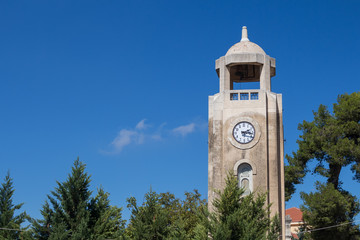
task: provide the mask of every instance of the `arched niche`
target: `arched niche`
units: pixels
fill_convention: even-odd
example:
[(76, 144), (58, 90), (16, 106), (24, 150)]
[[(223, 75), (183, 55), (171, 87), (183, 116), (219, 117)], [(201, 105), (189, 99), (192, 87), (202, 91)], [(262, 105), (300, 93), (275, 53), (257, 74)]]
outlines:
[(244, 188), (245, 191), (243, 195), (245, 196), (250, 194), (253, 190), (253, 177), (256, 173), (256, 167), (249, 162), (251, 161), (245, 160), (241, 160), (236, 163), (234, 167), (234, 174), (237, 176), (238, 182), (239, 187)]

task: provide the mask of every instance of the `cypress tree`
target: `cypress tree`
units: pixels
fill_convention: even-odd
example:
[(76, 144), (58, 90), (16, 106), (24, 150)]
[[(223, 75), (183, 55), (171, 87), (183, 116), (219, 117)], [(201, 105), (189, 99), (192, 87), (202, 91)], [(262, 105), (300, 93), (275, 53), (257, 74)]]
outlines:
[(78, 158), (74, 163), (71, 173), (68, 176), (67, 180), (63, 183), (57, 182), (57, 186), (53, 192), (48, 196), (49, 200), (53, 207), (54, 211), (54, 216), (52, 226), (56, 230), (61, 230), (52, 232), (53, 237), (58, 238), (65, 235), (65, 233), (70, 236), (74, 240), (89, 239), (90, 233), (89, 235), (88, 225), (90, 217), (88, 209), (88, 204), (92, 193), (89, 189), (90, 185), (90, 176), (85, 171), (85, 164), (81, 163)]
[(86, 165), (77, 159), (74, 163), (72, 169), (65, 182), (57, 182), (57, 186), (48, 197), (49, 202), (44, 203), (41, 213), (44, 218), (33, 222), (33, 226), (34, 238), (40, 240), (97, 240), (109, 238), (118, 239), (121, 235), (124, 229), (124, 222), (121, 217), (121, 209), (110, 205), (109, 194), (100, 188), (96, 196), (92, 198), (92, 191), (90, 191), (90, 175), (85, 170)]
[(237, 180), (235, 176), (228, 174), (226, 181), (226, 185), (223, 191), (218, 192), (219, 196), (213, 202), (214, 212), (210, 213), (205, 210), (202, 215), (202, 220), (195, 230), (195, 239), (202, 240), (208, 239), (219, 240), (230, 240), (234, 239), (245, 240), (261, 240), (268, 239), (274, 240), (278, 239), (280, 231), (279, 220), (276, 215), (273, 219), (269, 218), (270, 213), (269, 206), (266, 205), (266, 194), (256, 194), (252, 193), (246, 196), (242, 196), (245, 190), (239, 188)]
[(195, 234), (194, 228), (200, 220), (198, 213), (199, 209), (206, 207), (206, 200), (201, 200), (201, 196), (196, 189), (193, 193), (185, 192), (186, 199), (182, 200), (175, 197), (174, 194), (168, 192), (159, 194), (151, 190), (145, 194), (145, 201), (139, 206), (135, 198), (133, 197), (127, 199), (128, 207), (131, 211), (130, 222), (127, 229), (127, 236), (131, 239), (150, 239), (148, 240), (157, 239), (173, 239), (171, 240), (193, 239)]
[(90, 239), (94, 240), (101, 239), (107, 239), (111, 238), (113, 239), (117, 239), (121, 238), (124, 234), (125, 226), (125, 220), (122, 220), (121, 216), (121, 208), (116, 207), (110, 205), (109, 194), (102, 189), (101, 187), (98, 191), (97, 196), (91, 200), (90, 209), (90, 221), (89, 225), (91, 226), (91, 235)]
[(128, 199), (128, 207), (132, 210), (132, 214), (130, 219), (130, 223), (128, 227), (128, 234), (131, 239), (139, 240), (146, 239), (164, 239), (169, 233), (169, 229), (168, 227), (171, 223), (170, 219), (171, 215), (169, 211), (162, 207), (159, 201), (159, 196), (155, 191), (150, 190), (145, 196), (145, 200), (142, 206), (138, 206), (136, 199), (132, 197)]

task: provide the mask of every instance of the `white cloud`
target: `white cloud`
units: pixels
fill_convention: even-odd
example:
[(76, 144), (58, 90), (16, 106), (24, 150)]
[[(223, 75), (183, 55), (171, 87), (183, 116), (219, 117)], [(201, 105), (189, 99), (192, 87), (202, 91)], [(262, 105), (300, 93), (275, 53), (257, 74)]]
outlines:
[(125, 147), (132, 144), (143, 144), (148, 137), (143, 131), (147, 128), (148, 128), (149, 125), (145, 123), (146, 119), (144, 119), (139, 122), (136, 125), (134, 129), (124, 129), (120, 130), (115, 138), (111, 143), (110, 145), (112, 149), (109, 151), (101, 150), (100, 152), (104, 153), (105, 154), (113, 154), (120, 153), (123, 149)]
[(132, 145), (138, 145), (153, 141), (160, 141), (165, 140), (170, 137), (169, 133), (179, 135), (184, 137), (189, 134), (193, 132), (197, 129), (201, 130), (201, 125), (195, 123), (191, 123), (177, 127), (171, 130), (165, 128), (166, 124), (167, 123), (163, 123), (158, 127), (154, 129), (150, 128), (150, 124), (145, 123), (146, 119), (143, 119), (135, 125), (134, 129), (121, 129), (118, 133), (114, 139), (110, 144), (110, 150), (100, 150), (101, 153), (108, 154), (117, 154), (121, 152), (125, 147)]
[(137, 124), (135, 128), (139, 130), (142, 130), (147, 128), (148, 126), (148, 124), (145, 124), (146, 119), (141, 120), (138, 124)]
[(191, 133), (195, 130), (195, 123), (189, 123), (191, 124), (180, 126), (178, 127), (173, 129), (172, 131), (176, 134), (178, 134), (182, 136), (185, 136)]
[(125, 146), (130, 144), (134, 141), (134, 137), (136, 137), (137, 133), (137, 132), (129, 130), (123, 129), (122, 129), (115, 138), (112, 142), (111, 144), (117, 152), (120, 152)]

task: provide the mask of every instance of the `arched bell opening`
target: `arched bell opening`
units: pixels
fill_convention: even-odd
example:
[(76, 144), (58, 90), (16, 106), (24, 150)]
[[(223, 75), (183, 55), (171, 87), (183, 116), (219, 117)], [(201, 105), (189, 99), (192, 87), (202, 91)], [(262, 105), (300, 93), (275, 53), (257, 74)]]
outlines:
[(263, 65), (257, 64), (251, 64), (247, 63), (249, 64), (239, 64), (233, 65), (229, 67), (230, 77), (230, 90), (234, 90), (255, 89), (260, 89), (260, 77), (262, 66)]

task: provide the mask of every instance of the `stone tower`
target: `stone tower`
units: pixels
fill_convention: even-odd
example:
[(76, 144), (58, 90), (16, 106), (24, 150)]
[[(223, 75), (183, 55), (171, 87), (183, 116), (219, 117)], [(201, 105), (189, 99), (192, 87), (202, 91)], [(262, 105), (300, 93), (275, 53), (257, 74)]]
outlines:
[(275, 59), (266, 54), (263, 49), (256, 44), (249, 41), (246, 27), (243, 27), (241, 41), (232, 46), (225, 55), (216, 60), (216, 69), (220, 82), (219, 93), (209, 97), (209, 143), (208, 166), (208, 198), (210, 210), (212, 208), (211, 203), (215, 196), (214, 189), (224, 189), (226, 174), (230, 172), (238, 177), (239, 185), (246, 189), (245, 194), (255, 191), (266, 192), (268, 204), (272, 203), (271, 214), (278, 213), (281, 220), (281, 225), (284, 226), (285, 203), (284, 186), (284, 165), (282, 103), (282, 95), (271, 92), (271, 79), (275, 74)]

